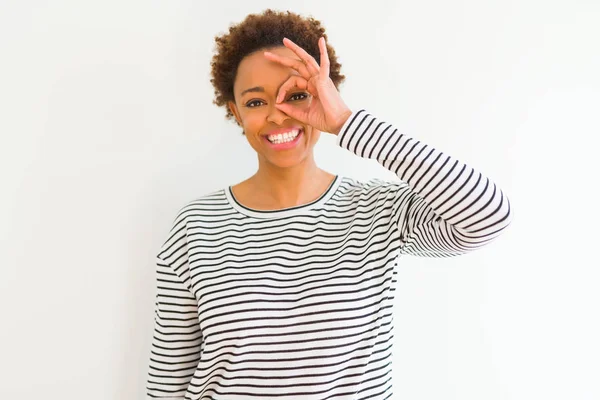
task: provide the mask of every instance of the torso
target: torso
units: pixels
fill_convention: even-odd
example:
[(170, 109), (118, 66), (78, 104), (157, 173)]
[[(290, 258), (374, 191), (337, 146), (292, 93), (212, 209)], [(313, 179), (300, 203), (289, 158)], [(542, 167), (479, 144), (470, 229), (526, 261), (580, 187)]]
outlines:
[[(395, 209), (399, 198), (406, 198), (407, 187), (397, 183), (359, 182), (340, 178), (317, 203), (276, 212), (255, 212), (231, 202), (227, 190), (220, 190), (193, 201), (182, 210), (159, 254), (190, 290), (189, 309), (197, 312), (202, 341), (196, 367), (185, 398), (201, 400), (212, 396), (216, 392), (220, 399), (247, 398), (266, 398), (318, 400), (323, 398), (389, 400), (392, 395), (393, 304), (397, 283), (398, 257), (403, 244), (399, 239)], [(153, 362), (157, 368), (173, 368), (166, 357)], [(177, 340), (186, 336), (176, 336), (168, 340)]]

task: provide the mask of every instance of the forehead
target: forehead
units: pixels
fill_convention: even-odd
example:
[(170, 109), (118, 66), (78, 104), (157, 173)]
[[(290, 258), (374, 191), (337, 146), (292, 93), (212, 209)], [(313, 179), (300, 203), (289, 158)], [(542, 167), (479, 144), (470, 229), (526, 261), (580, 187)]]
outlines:
[[(266, 91), (277, 89), (290, 75), (300, 75), (297, 71), (291, 68), (272, 61), (266, 58), (263, 53), (266, 49), (262, 49), (247, 56), (240, 62), (234, 84), (234, 92), (237, 97), (246, 89), (258, 86), (264, 87)], [(268, 49), (269, 52), (299, 60), (301, 59), (291, 50), (284, 46)]]

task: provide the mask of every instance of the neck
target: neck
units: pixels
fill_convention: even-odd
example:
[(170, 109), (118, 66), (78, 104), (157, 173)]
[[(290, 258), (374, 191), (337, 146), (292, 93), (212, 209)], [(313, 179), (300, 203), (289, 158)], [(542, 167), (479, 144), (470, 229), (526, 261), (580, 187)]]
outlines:
[(308, 157), (304, 161), (299, 164), (292, 167), (282, 168), (266, 163), (259, 163), (259, 168), (255, 175), (250, 178), (254, 188), (260, 196), (274, 208), (287, 208), (305, 204), (317, 199), (323, 192), (330, 181), (332, 175), (325, 171), (317, 167), (313, 157)]

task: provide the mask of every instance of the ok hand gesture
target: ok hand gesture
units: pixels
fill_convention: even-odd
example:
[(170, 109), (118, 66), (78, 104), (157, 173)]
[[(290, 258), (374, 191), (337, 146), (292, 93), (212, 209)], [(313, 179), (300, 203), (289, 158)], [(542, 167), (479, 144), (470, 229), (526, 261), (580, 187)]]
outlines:
[[(281, 87), (278, 93), (275, 106), (286, 114), (302, 123), (307, 124), (321, 131), (337, 134), (352, 112), (342, 100), (339, 93), (329, 75), (330, 65), (325, 40), (322, 36), (318, 41), (320, 52), (321, 65), (319, 66), (314, 58), (303, 49), (285, 37), (283, 41), (285, 46), (295, 52), (301, 60), (297, 60), (292, 58), (278, 55), (268, 52), (264, 52), (265, 57), (273, 61), (296, 70), (300, 75), (291, 76)], [(312, 97), (309, 107), (300, 107), (280, 102), (286, 97), (286, 93), (294, 88), (297, 88), (308, 91)]]

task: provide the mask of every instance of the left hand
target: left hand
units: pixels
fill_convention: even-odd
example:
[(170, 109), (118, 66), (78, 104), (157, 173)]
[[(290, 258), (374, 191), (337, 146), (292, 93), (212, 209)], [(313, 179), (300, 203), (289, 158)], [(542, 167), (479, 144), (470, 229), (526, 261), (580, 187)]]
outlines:
[[(321, 65), (319, 66), (314, 58), (303, 49), (285, 37), (283, 41), (285, 46), (293, 51), (302, 61), (268, 52), (264, 52), (265, 57), (297, 71), (301, 75), (293, 75), (282, 85), (277, 95), (275, 107), (302, 123), (307, 124), (321, 131), (332, 133), (337, 135), (352, 112), (345, 104), (329, 75), (330, 65), (325, 40), (322, 36), (319, 41)], [(310, 105), (303, 108), (286, 103), (279, 103), (286, 97), (286, 93), (293, 88), (307, 90), (312, 97)]]

